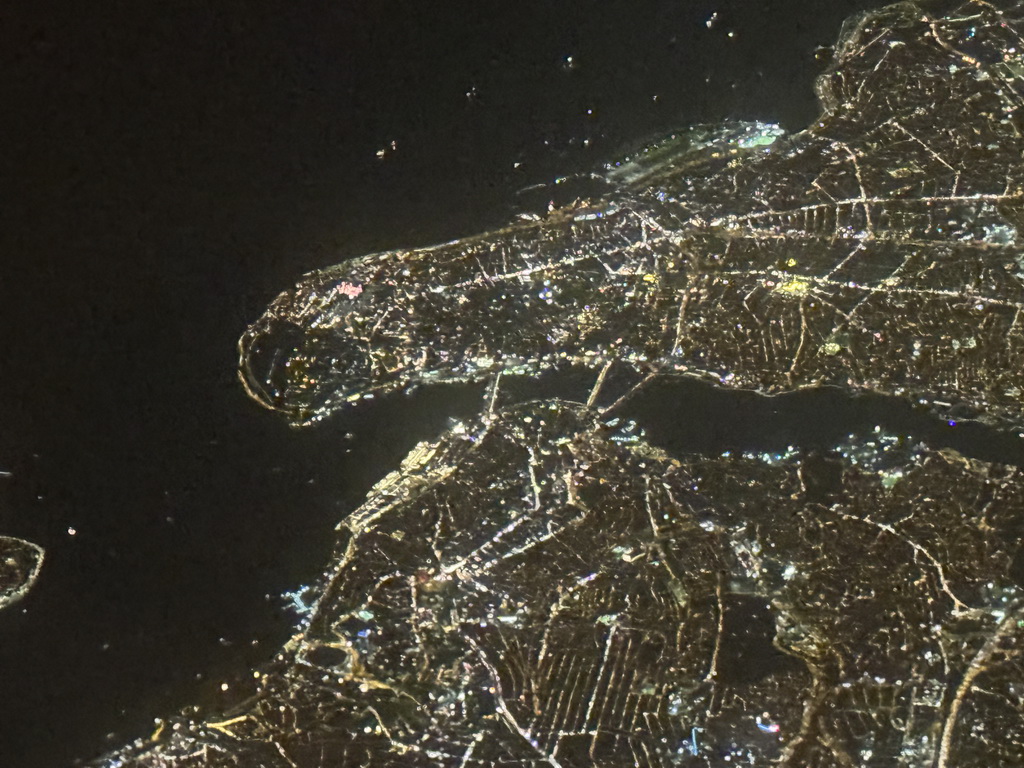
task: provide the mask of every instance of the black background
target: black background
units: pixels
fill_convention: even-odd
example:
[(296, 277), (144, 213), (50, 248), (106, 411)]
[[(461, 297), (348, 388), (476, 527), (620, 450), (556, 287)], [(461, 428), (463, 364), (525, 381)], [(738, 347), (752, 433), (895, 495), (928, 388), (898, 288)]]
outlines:
[[(0, 470), (0, 532), (27, 537), (47, 548), (47, 561), (34, 591), (24, 602), (0, 614), (0, 766), (14, 768), (61, 767), (153, 730), (153, 719), (191, 703), (214, 707), (244, 695), (251, 667), (269, 657), (291, 632), (295, 620), (280, 593), (315, 580), (330, 553), (334, 526), (415, 442), (440, 432), (449, 417), (474, 413), (480, 388), (453, 388), (390, 397), (309, 430), (295, 430), (246, 399), (235, 377), (235, 340), (273, 297), (305, 271), (373, 250), (437, 242), (501, 224), (539, 194), (517, 192), (563, 175), (589, 171), (644, 140), (694, 122), (761, 118), (797, 131), (817, 115), (811, 83), (845, 16), (871, 2), (791, 0), (722, 2), (622, 0), (550, 3), (268, 2), (108, 2), (0, 6)], [(814, 396), (771, 402), (697, 388), (661, 396), (660, 431), (714, 448), (821, 440), (886, 419), (951, 441), (939, 426), (904, 406), (825, 395), (828, 418)]]

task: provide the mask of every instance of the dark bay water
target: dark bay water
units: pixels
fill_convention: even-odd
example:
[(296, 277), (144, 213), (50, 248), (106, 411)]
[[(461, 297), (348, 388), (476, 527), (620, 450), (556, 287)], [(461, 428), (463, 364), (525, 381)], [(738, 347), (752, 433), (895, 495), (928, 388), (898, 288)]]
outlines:
[[(415, 443), (479, 408), (480, 388), (449, 388), (392, 396), (309, 430), (296, 431), (246, 399), (235, 377), (235, 340), (277, 292), (308, 270), (373, 250), (441, 241), (498, 225), (525, 207), (544, 205), (556, 176), (586, 172), (648, 138), (691, 123), (758, 118), (798, 130), (817, 114), (810, 83), (820, 65), (814, 49), (834, 42), (843, 17), (876, 3), (792, 2), (757, 3), (636, 2), (415, 7), (404, 4), (250, 4), (214, 11), (198, 4), (156, 10), (122, 2), (73, 16), (59, 6), (0, 12), (3, 99), (0, 216), (0, 531), (43, 544), (49, 556), (34, 593), (0, 618), (0, 765), (63, 766), (150, 731), (154, 719), (194, 702), (213, 707), (241, 696), (252, 666), (268, 658), (291, 632), (295, 618), (280, 595), (314, 579), (331, 549), (334, 525)], [(904, 403), (820, 391), (771, 400), (687, 385), (651, 389), (634, 409), (655, 442), (680, 449), (720, 450), (822, 444), (878, 424), (982, 458), (1022, 463), (1019, 441), (969, 424), (950, 425)], [(524, 392), (577, 391), (589, 383), (571, 375), (542, 384), (511, 383)]]

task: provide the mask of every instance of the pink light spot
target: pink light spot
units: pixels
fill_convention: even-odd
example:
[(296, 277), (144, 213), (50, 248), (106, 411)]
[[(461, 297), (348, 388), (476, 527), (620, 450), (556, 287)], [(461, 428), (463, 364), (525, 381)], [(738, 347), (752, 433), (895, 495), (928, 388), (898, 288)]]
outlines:
[(354, 299), (360, 295), (363, 291), (362, 285), (343, 281), (334, 288), (336, 292), (345, 296), (350, 299)]

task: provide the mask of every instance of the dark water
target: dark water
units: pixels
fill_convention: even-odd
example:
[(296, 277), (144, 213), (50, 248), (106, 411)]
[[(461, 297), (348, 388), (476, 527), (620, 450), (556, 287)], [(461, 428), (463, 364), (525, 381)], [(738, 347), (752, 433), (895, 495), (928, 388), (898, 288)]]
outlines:
[[(413, 4), (390, 1), (371, 3), (248, 3), (217, 11), (197, 2), (171, 7), (112, 1), (73, 17), (59, 3), (0, 13), (0, 471), (0, 532), (25, 537), (46, 547), (49, 558), (31, 597), (0, 616), (0, 765), (14, 768), (61, 767), (151, 730), (153, 718), (192, 703), (214, 706), (240, 695), (251, 667), (269, 657), (290, 633), (294, 618), (278, 595), (314, 579), (329, 554), (334, 526), (416, 441), (436, 435), (452, 416), (470, 416), (480, 403), (480, 387), (447, 388), (391, 397), (313, 429), (296, 431), (247, 400), (235, 378), (235, 340), (274, 295), (305, 271), (372, 250), (436, 242), (501, 224), (519, 208), (544, 204), (550, 187), (516, 194), (565, 174), (585, 172), (642, 140), (694, 122), (761, 118), (799, 130), (817, 113), (810, 82), (821, 64), (814, 49), (834, 41), (843, 18), (870, 2), (626, 2)], [(772, 400), (691, 385), (652, 387), (627, 414), (645, 423), (654, 441), (681, 450), (821, 445), (877, 424), (984, 458), (1024, 461), (1018, 439), (962, 423), (951, 426), (906, 404), (833, 392), (806, 393)], [(571, 376), (537, 386), (512, 382), (506, 392), (581, 388), (587, 383)]]

